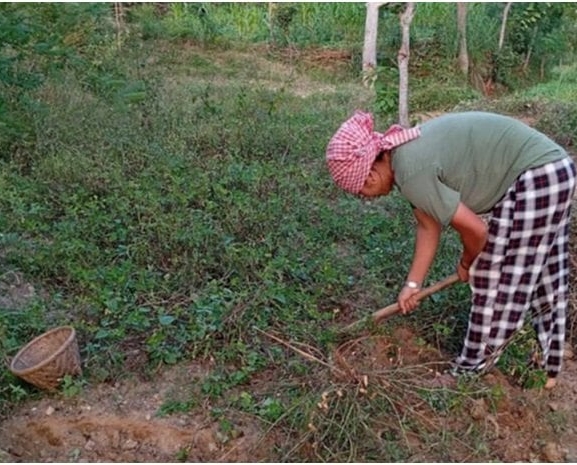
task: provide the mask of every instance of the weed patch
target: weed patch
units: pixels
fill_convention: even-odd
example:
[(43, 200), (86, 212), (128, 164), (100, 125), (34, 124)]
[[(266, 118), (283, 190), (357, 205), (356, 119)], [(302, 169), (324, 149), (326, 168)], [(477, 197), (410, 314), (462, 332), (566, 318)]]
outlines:
[[(466, 325), (470, 298), (467, 286), (457, 286), (423, 302), (418, 312), (402, 320), (404, 326), (413, 328), (419, 337), (403, 334), (392, 342), (399, 320), (388, 321), (345, 368), (337, 366), (336, 348), (343, 346), (335, 330), (394, 300), (405, 277), (413, 249), (414, 222), (409, 205), (395, 193), (385, 200), (362, 201), (342, 194), (333, 185), (324, 166), (325, 143), (354, 108), (376, 109), (383, 122), (392, 118), (395, 92), (379, 82), (380, 99), (360, 88), (347, 65), (330, 67), (307, 69), (312, 61), (296, 59), (292, 49), (202, 49), (195, 43), (215, 42), (218, 28), (235, 28), (256, 39), (262, 36), (262, 7), (252, 8), (244, 23), (226, 23), (212, 5), (174, 5), (169, 15), (159, 20), (152, 5), (128, 13), (140, 22), (120, 49), (95, 22), (85, 33), (65, 22), (77, 5), (60, 19), (52, 6), (28, 12), (22, 20), (31, 26), (36, 14), (54, 18), (63, 37), (34, 36), (37, 45), (46, 39), (46, 49), (29, 50), (20, 62), (0, 62), (0, 149), (0, 266), (0, 290), (11, 297), (0, 299), (0, 358), (7, 361), (26, 342), (52, 326), (70, 323), (77, 329), (85, 377), (63, 379), (62, 396), (79, 399), (92, 382), (114, 385), (126, 378), (150, 380), (166, 367), (194, 361), (209, 367), (182, 391), (171, 390), (155, 408), (157, 417), (186, 416), (205, 408), (218, 424), (219, 441), (226, 443), (239, 438), (238, 412), (264, 425), (267, 438), (291, 438), (275, 445), (281, 461), (418, 461), (430, 458), (500, 459), (486, 446), (493, 436), (490, 410), (504, 398), (498, 388), (471, 381), (453, 389), (430, 387), (439, 361), (458, 351)], [(277, 47), (295, 40), (312, 41), (318, 34), (335, 41), (351, 39), (346, 29), (319, 23), (319, 5), (294, 10), (287, 6), (272, 35)], [(425, 78), (414, 84), (414, 107), (424, 111), (469, 105), (479, 109), (490, 106), (455, 78), (433, 84)], [(560, 140), (574, 140), (572, 105), (543, 103), (541, 125)], [(39, 394), (4, 370), (0, 375), (0, 416), (7, 417), (16, 404)], [(540, 377), (520, 369), (528, 348), (520, 340), (502, 359), (501, 369), (525, 387), (540, 387)], [(461, 247), (455, 235), (446, 233), (428, 279), (436, 281), (453, 270)], [(348, 5), (346, 18), (354, 26), (362, 17), (362, 7)], [(528, 96), (515, 98), (508, 108), (517, 111), (525, 107)], [(181, 461), (194, 458), (186, 447), (171, 455)], [(465, 418), (474, 405), (480, 408), (480, 420)], [(435, 80), (431, 69), (420, 69), (421, 76)], [(74, 449), (70, 458), (80, 459), (82, 448)], [(25, 295), (9, 294), (15, 290), (35, 290)], [(399, 352), (399, 340), (412, 342)], [(86, 6), (102, 15), (105, 7)]]

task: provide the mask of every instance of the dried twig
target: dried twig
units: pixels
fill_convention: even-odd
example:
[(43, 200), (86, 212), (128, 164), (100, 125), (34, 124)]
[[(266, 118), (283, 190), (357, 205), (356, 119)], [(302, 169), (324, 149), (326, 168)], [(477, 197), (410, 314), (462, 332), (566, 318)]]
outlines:
[(295, 347), (294, 346), (278, 337), (268, 333), (262, 330), (257, 327), (254, 327), (257, 331), (287, 347), (305, 358), (310, 361), (318, 363), (328, 368), (337, 372), (342, 375), (346, 374), (336, 367), (306, 352)]

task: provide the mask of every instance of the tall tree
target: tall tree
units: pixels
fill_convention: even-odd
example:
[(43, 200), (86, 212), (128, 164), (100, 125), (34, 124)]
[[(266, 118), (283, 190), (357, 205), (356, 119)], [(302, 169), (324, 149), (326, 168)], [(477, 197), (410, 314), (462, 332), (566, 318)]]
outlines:
[(512, 5), (512, 2), (508, 2), (505, 6), (503, 13), (500, 33), (498, 45), (498, 49), (500, 52), (503, 46), (505, 37), (506, 29), (506, 25), (508, 17), (509, 11)]
[(121, 48), (122, 36), (125, 31), (126, 26), (125, 21), (124, 7), (122, 2), (114, 2), (115, 29), (116, 31), (116, 43), (118, 48)]
[(363, 82), (365, 86), (372, 87), (376, 78), (377, 56), (378, 18), (379, 20), (379, 8), (388, 2), (368, 2), (366, 5), (366, 14), (365, 27), (364, 42), (362, 60), (362, 64)]
[(413, 17), (415, 4), (411, 2), (406, 4), (405, 8), (400, 14), (400, 18), (402, 38), (401, 45), (398, 54), (399, 82), (399, 123), (403, 126), (407, 127), (410, 125), (408, 107), (409, 80), (408, 75), (408, 68), (410, 52), (410, 27)]
[(463, 2), (457, 2), (457, 22), (459, 50), (458, 55), (458, 65), (460, 70), (464, 76), (468, 76), (469, 66), (469, 59), (467, 47), (467, 3)]

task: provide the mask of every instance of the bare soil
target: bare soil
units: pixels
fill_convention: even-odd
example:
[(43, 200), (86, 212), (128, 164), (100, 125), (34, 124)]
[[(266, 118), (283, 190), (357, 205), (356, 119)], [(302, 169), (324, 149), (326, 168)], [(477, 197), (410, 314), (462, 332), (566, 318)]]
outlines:
[(185, 414), (174, 414), (164, 417), (157, 415), (165, 398), (176, 396), (175, 389), (184, 389), (205, 373), (201, 367), (191, 364), (164, 371), (158, 378), (151, 382), (128, 380), (111, 385), (102, 384), (85, 389), (80, 396), (67, 398), (59, 394), (48, 394), (41, 399), (26, 403), (1, 425), (0, 443), (4, 452), (5, 461), (44, 462), (171, 462), (179, 460), (195, 462), (218, 461), (242, 462), (265, 461), (270, 458), (270, 447), (265, 443), (273, 439), (263, 438), (262, 426), (256, 418), (240, 415), (235, 419), (234, 429), (225, 435), (220, 430), (218, 421), (211, 417), (208, 402)]
[[(41, 398), (23, 403), (0, 427), (0, 460), (6, 462), (174, 462), (178, 461), (209, 462), (270, 462), (279, 460), (276, 450), (291, 439), (270, 430), (266, 423), (253, 416), (235, 411), (232, 422), (234, 426), (225, 433), (211, 413), (209, 399), (199, 399), (196, 407), (185, 413), (159, 414), (164, 400), (178, 398), (210, 372), (210, 366), (188, 363), (164, 370), (153, 381), (127, 379), (111, 385), (103, 384), (86, 387), (79, 395), (67, 397), (61, 392), (44, 394)], [(495, 369), (482, 379), (487, 386), (498, 386), (502, 393), (497, 406), (489, 406), (484, 399), (470, 400), (466, 408), (457, 416), (444, 419), (453, 431), (475, 425), (482, 430), (493, 455), (505, 462), (577, 462), (577, 414), (574, 407), (577, 400), (577, 363), (569, 351), (563, 374), (554, 390), (522, 390)], [(367, 387), (378, 379), (378, 373), (402, 365), (420, 370), (419, 379), (432, 386), (439, 375), (435, 369), (426, 368), (443, 356), (422, 344), (408, 328), (398, 328), (391, 337), (377, 336), (364, 337), (342, 346), (340, 361), (336, 359), (337, 373), (332, 373), (336, 382), (342, 382), (343, 371), (356, 376), (362, 387), (365, 374)], [(419, 437), (411, 437), (412, 461), (445, 461), (440, 457), (435, 457)], [(430, 419), (432, 427), (446, 427), (419, 402), (417, 413)], [(467, 461), (469, 450), (455, 448), (451, 453), (451, 461)], [(279, 382), (269, 377), (263, 377), (262, 383)]]

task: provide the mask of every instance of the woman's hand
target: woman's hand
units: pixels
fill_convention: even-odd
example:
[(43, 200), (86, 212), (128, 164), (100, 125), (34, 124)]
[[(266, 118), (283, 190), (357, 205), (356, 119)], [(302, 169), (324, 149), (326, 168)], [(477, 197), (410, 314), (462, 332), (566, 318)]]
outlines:
[(451, 224), (455, 230), (459, 233), (461, 241), (463, 245), (463, 252), (459, 263), (457, 266), (457, 273), (462, 282), (469, 282), (469, 269), (485, 246), (488, 233), (488, 226), (482, 219), (462, 203), (459, 203), (457, 210), (452, 219)]
[(458, 264), (457, 267), (457, 273), (462, 282), (469, 282), (469, 271), (470, 265), (466, 266), (463, 259), (461, 259)]
[(418, 306), (419, 302), (416, 297), (420, 289), (416, 288), (411, 288), (405, 285), (399, 294), (397, 301), (400, 307), (402, 314), (406, 314), (414, 310)]

